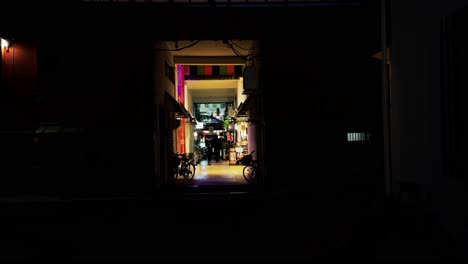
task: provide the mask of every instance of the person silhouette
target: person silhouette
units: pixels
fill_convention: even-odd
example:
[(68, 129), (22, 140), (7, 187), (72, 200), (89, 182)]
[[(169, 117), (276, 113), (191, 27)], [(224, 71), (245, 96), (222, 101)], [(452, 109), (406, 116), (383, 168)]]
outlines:
[(221, 141), (220, 140), (217, 134), (213, 138), (212, 144), (214, 149), (214, 151), (215, 161), (218, 162), (220, 158)]
[(223, 114), (221, 113), (219, 108), (217, 108), (215, 113), (214, 118), (215, 118), (219, 120), (223, 121)]
[(213, 145), (213, 140), (211, 136), (207, 136), (205, 139), (205, 143), (206, 149), (207, 159), (208, 165), (211, 165), (211, 160)]

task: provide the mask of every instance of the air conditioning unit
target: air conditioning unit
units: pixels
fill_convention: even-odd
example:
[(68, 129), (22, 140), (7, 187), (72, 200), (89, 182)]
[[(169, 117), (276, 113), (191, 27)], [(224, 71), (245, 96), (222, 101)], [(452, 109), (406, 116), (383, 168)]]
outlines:
[(257, 90), (258, 88), (258, 76), (256, 68), (253, 66), (246, 66), (244, 67), (243, 78), (243, 85), (244, 91), (250, 91)]

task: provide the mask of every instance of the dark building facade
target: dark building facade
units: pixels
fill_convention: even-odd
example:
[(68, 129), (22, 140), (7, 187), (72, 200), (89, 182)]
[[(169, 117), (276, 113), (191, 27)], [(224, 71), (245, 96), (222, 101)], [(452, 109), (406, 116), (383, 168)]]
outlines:
[[(155, 177), (154, 168), (160, 166), (152, 153), (155, 118), (153, 97), (161, 87), (154, 87), (155, 61), (154, 43), (158, 40), (185, 39), (259, 39), (261, 46), (260, 98), (265, 116), (261, 134), (272, 141), (264, 141), (265, 183), (272, 188), (286, 183), (295, 191), (297, 181), (322, 182), (311, 186), (318, 186), (345, 172), (333, 171), (332, 163), (349, 162), (349, 172), (361, 173), (364, 167), (347, 152), (360, 151), (372, 153), (381, 153), (380, 118), (380, 63), (370, 56), (379, 50), (379, 14), (377, 6), (367, 3), (339, 4), (327, 6), (253, 7), (235, 7), (225, 8), (201, 7), (194, 9), (185, 6), (173, 7), (140, 3), (99, 3), (85, 2), (74, 7), (81, 12), (73, 12), (67, 5), (53, 17), (63, 22), (64, 29), (60, 31), (41, 19), (32, 28), (25, 28), (18, 22), (16, 31), (6, 30), (5, 34), (18, 35), (16, 44), (33, 42), (37, 61), (35, 91), (20, 98), (29, 97), (34, 103), (29, 105), (31, 113), (22, 122), (32, 131), (44, 124), (61, 128), (54, 139), (46, 129), (37, 134), (39, 145), (46, 144), (46, 140), (64, 140), (57, 145), (72, 144), (56, 156), (51, 153), (50, 170), (68, 171), (76, 176), (56, 176), (69, 187), (65, 188), (54, 178), (47, 186), (57, 186), (57, 193), (69, 188), (83, 191), (95, 188), (96, 193), (131, 193), (135, 195), (151, 193), (150, 187)], [(303, 172), (302, 166), (290, 166), (280, 174), (270, 173), (268, 164), (306, 164), (309, 160), (316, 160), (310, 174)], [(372, 144), (347, 144), (347, 132), (372, 132)], [(375, 165), (367, 174), (381, 173), (380, 158), (368, 163)], [(59, 157), (64, 160), (61, 170), (54, 159)], [(379, 181), (372, 176), (377, 193)], [(190, 26), (193, 22), (207, 26), (200, 27)], [(216, 21), (233, 21), (233, 23), (216, 23)], [(345, 181), (355, 177), (343, 176)], [(6, 57), (6, 65), (13, 59)], [(81, 144), (69, 143), (78, 140)], [(276, 99), (280, 93), (282, 100)]]
[[(448, 82), (447, 59), (448, 31), (455, 44), (464, 43), (459, 35), (466, 20), (466, 11), (457, 13), (467, 3), (463, 0), (448, 4), (435, 0), (433, 6), (425, 2), (388, 1), (387, 32), (382, 32), (382, 12), (380, 4), (373, 1), (300, 2), (296, 5), (274, 6), (257, 4), (222, 7), (216, 5), (198, 6), (171, 3), (135, 2), (116, 3), (83, 1), (70, 4), (30, 4), (41, 11), (53, 5), (56, 10), (46, 21), (43, 12), (27, 13), (23, 7), (13, 3), (9, 8), (18, 12), (2, 13), (0, 37), (12, 40), (8, 52), (2, 49), (1, 126), (2, 155), (6, 161), (2, 167), (2, 195), (47, 195), (69, 199), (84, 197), (125, 197), (151, 198), (163, 190), (164, 158), (156, 152), (162, 142), (154, 141), (166, 130), (156, 121), (166, 118), (158, 100), (164, 88), (155, 85), (159, 67), (154, 45), (158, 40), (190, 40), (257, 39), (260, 44), (259, 92), (256, 101), (261, 113), (258, 128), (259, 153), (262, 160), (262, 190), (304, 201), (322, 199), (338, 204), (344, 196), (364, 209), (383, 206), (386, 198), (427, 205), (453, 237), (462, 242), (466, 234), (466, 213), (463, 205), (466, 181), (463, 177), (462, 155), (449, 144), (453, 131), (464, 131), (464, 110), (447, 111), (458, 97), (450, 93), (452, 85), (462, 86), (463, 61), (454, 56), (458, 71), (453, 83)], [(389, 76), (383, 78), (381, 61), (372, 56), (389, 47)], [(449, 126), (450, 114), (457, 113), (458, 130)], [(382, 88), (385, 78), (389, 78), (389, 94)], [(360, 133), (366, 135), (356, 141), (353, 136)], [(454, 50), (464, 57), (465, 48)], [(382, 35), (387, 35), (388, 43), (382, 44)]]

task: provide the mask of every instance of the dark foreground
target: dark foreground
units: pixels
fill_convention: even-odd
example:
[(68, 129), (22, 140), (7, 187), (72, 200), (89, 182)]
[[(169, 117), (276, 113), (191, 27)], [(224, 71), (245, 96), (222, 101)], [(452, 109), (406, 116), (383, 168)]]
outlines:
[(218, 261), (239, 260), (317, 260), (322, 258), (326, 260), (453, 260), (461, 258), (459, 247), (446, 235), (429, 214), (420, 207), (402, 206), (379, 206), (374, 202), (367, 202), (351, 199), (345, 195), (334, 197), (333, 202), (325, 197), (238, 193), (168, 193), (156, 198), (147, 200), (121, 199), (97, 199), (69, 201), (25, 200), (4, 200), (1, 204), (0, 256), (1, 260), (31, 260), (58, 259), (67, 263), (71, 260), (214, 260)]

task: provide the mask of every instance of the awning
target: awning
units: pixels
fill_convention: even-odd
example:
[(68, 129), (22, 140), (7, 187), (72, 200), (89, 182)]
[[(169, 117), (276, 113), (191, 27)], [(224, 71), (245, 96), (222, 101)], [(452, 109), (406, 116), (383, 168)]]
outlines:
[(190, 119), (190, 121), (194, 119), (190, 113), (184, 106), (184, 105), (174, 99), (170, 94), (166, 92), (165, 95), (165, 102), (170, 112), (172, 112), (176, 113), (176, 117), (179, 118), (186, 118)]
[(224, 126), (223, 123), (211, 123), (204, 125), (203, 131), (204, 130), (224, 130)]
[(245, 117), (247, 117), (247, 111), (249, 111), (251, 107), (252, 100), (251, 96), (248, 96), (244, 102), (241, 102), (234, 115), (234, 118)]

